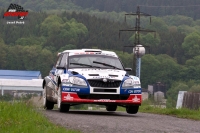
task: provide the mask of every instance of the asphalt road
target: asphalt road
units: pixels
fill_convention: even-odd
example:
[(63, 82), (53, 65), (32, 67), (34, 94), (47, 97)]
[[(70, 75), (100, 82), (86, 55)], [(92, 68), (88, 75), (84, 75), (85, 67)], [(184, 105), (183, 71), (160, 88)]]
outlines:
[(133, 114), (128, 114), (125, 112), (118, 112), (96, 111), (76, 111), (70, 110), (70, 112), (66, 113), (60, 113), (60, 112), (56, 110), (46, 111), (45, 109), (44, 114), (54, 123), (59, 124), (68, 129), (75, 129), (79, 130), (83, 133), (200, 133), (200, 121), (196, 121), (192, 120), (178, 118), (170, 116), (163, 115), (159, 115), (144, 113), (139, 113), (132, 115)]

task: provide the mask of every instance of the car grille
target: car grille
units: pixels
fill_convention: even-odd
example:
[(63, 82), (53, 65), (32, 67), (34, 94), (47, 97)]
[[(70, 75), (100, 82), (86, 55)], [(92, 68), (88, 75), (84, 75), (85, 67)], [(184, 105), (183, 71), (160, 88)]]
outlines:
[(118, 100), (127, 100), (129, 96), (129, 94), (127, 95), (123, 95), (115, 94), (117, 95), (109, 94), (78, 94), (79, 98), (84, 99), (96, 99), (94, 100), (103, 99)]
[(107, 89), (99, 88), (94, 88), (93, 92), (97, 92), (108, 93), (116, 93), (117, 91), (117, 89), (111, 89), (105, 88)]
[(109, 80), (106, 82), (101, 81), (103, 80), (88, 80), (89, 83), (91, 87), (101, 87), (110, 88), (119, 87), (121, 83), (121, 81), (117, 80)]

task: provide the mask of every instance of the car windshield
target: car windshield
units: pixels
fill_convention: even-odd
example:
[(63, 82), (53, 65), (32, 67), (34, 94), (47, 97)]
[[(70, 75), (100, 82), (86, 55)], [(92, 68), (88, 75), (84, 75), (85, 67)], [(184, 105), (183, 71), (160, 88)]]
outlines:
[(92, 68), (90, 67), (97, 68), (114, 69), (119, 69), (124, 70), (123, 66), (120, 60), (116, 57), (109, 56), (103, 55), (72, 55), (74, 56), (69, 56), (69, 68), (89, 68), (87, 67)]

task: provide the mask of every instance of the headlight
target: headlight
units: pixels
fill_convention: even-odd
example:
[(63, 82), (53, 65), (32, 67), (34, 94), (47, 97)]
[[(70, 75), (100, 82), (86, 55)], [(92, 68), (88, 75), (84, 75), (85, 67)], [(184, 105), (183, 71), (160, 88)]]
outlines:
[(87, 86), (87, 84), (84, 79), (77, 77), (70, 77), (69, 80), (72, 84), (83, 86)]
[(126, 79), (123, 83), (122, 87), (133, 87), (134, 86), (134, 82), (133, 79), (129, 78), (130, 79)]

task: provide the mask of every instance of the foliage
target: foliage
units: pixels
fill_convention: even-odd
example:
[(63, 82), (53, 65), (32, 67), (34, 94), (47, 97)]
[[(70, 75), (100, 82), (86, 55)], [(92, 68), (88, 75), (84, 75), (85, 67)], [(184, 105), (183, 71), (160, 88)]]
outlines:
[(182, 25), (186, 25), (191, 26), (193, 22), (193, 18), (181, 15), (176, 14), (176, 15), (171, 16), (171, 15), (164, 16), (163, 19), (167, 25), (177, 26)]
[(168, 89), (167, 96), (167, 107), (170, 108), (177, 106), (176, 105), (178, 94), (179, 91), (185, 91), (189, 90), (189, 88), (185, 83), (179, 82), (174, 82), (169, 90)]
[(189, 92), (191, 92), (200, 93), (200, 85), (193, 85), (189, 90)]
[[(197, 5), (199, 4), (199, 0), (198, 2), (195, 0), (188, 1), (186, 0), (182, 1), (178, 0), (174, 2), (175, 1), (157, 0), (150, 0), (152, 1), (146, 0), (134, 0), (136, 1), (128, 0), (106, 0), (102, 1), (98, 0), (97, 1), (89, 0), (82, 1), (78, 0), (72, 0), (72, 2), (79, 6), (80, 6), (83, 8), (90, 8), (97, 9), (100, 11), (105, 11), (110, 12), (114, 11), (119, 12), (123, 11), (130, 12), (136, 12), (137, 6), (135, 5), (143, 5), (141, 6), (140, 6), (140, 10), (144, 11), (155, 16), (159, 16), (174, 15), (179, 14), (196, 18), (199, 18), (198, 11), (199, 11), (198, 6), (187, 6), (190, 5)], [(182, 7), (177, 7), (175, 8), (173, 7), (177, 5), (185, 6), (184, 8)], [(152, 5), (153, 7), (153, 8), (151, 7)]]
[(0, 95), (0, 101), (9, 101), (13, 100), (13, 95), (7, 94), (3, 95)]
[(22, 96), (16, 96), (18, 95), (15, 96), (8, 93), (7, 93), (3, 95), (0, 95), (0, 101), (11, 101), (9, 102), (16, 101), (26, 101), (30, 99), (32, 98), (30, 97), (37, 96), (37, 94), (33, 93), (35, 94), (28, 94), (30, 93), (25, 94), (27, 93), (20, 95)]
[(164, 54), (162, 55), (157, 55), (147, 54), (142, 57), (141, 80), (141, 81), (144, 86), (146, 86), (149, 84), (154, 84), (154, 83), (159, 81), (160, 82), (170, 85), (172, 81), (175, 81), (181, 78), (177, 73), (179, 73), (182, 69), (182, 67), (178, 64), (177, 63), (174, 59), (169, 56)]
[(191, 58), (195, 56), (200, 54), (200, 33), (198, 32), (194, 32), (186, 36), (183, 43), (182, 42), (182, 46), (188, 58)]
[(178, 95), (179, 91), (197, 92), (198, 94), (200, 91), (199, 80), (188, 80), (187, 82), (181, 81), (176, 81), (172, 83), (171, 87), (167, 92), (167, 108), (175, 108), (176, 106)]
[[(143, 33), (140, 37), (141, 41), (141, 44), (145, 44), (147, 46), (154, 47), (159, 45), (160, 43), (160, 38), (158, 34), (156, 37), (156, 33), (154, 36), (153, 33), (149, 33), (144, 35)], [(131, 43), (134, 43), (135, 41), (135, 35), (136, 34), (132, 35), (129, 39)]]
[(6, 59), (6, 53), (5, 48), (6, 50), (6, 44), (5, 46), (4, 42), (2, 38), (0, 38), (0, 50), (1, 48), (0, 57), (0, 68), (3, 67), (5, 67)]
[(57, 133), (61, 132), (66, 133), (78, 133), (78, 131), (71, 130), (67, 130), (64, 128), (54, 124), (48, 121), (48, 119), (42, 115), (42, 114), (35, 110), (33, 106), (25, 102), (16, 102), (18, 101), (8, 102), (0, 101), (0, 113), (1, 111), (0, 127), (1, 133), (13, 132), (17, 133), (28, 132), (32, 133), (41, 132), (46, 133), (53, 132)]

